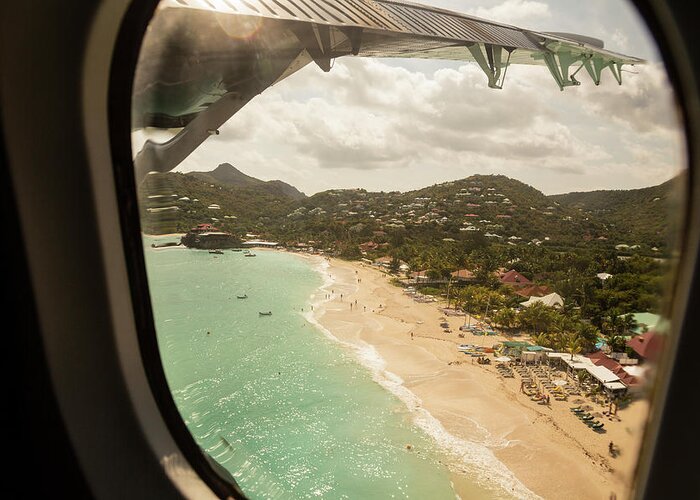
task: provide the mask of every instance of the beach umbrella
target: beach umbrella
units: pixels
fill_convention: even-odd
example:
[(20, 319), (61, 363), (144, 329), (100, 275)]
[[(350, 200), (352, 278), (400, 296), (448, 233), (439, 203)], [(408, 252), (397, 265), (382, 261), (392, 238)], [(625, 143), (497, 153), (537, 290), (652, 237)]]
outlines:
[(495, 361), (500, 362), (507, 362), (511, 361), (511, 358), (507, 356), (502, 356), (495, 358)]
[(555, 379), (557, 380), (553, 380), (552, 383), (557, 386), (563, 386), (567, 384), (567, 381), (562, 379)]

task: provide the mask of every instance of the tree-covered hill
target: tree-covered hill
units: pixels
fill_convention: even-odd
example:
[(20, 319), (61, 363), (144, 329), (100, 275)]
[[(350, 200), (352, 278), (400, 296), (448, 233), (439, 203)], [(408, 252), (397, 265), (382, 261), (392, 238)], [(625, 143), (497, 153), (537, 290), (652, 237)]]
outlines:
[(150, 173), (139, 187), (139, 193), (142, 230), (149, 234), (161, 234), (173, 232), (185, 232), (200, 223), (212, 223), (220, 229), (234, 233), (240, 236), (263, 229), (273, 220), (277, 221), (296, 207), (297, 202), (283, 194), (271, 192), (267, 186), (254, 184), (242, 187), (220, 185), (210, 180), (205, 181), (195, 176), (178, 173)]
[(285, 196), (294, 200), (299, 200), (305, 198), (305, 194), (301, 192), (294, 187), (280, 180), (263, 181), (245, 174), (229, 163), (222, 163), (217, 168), (212, 171), (206, 172), (191, 172), (186, 175), (192, 176), (204, 181), (227, 187), (248, 188), (258, 188), (271, 194)]
[(650, 247), (665, 248), (669, 245), (668, 237), (678, 228), (680, 211), (683, 202), (685, 181), (684, 176), (679, 175), (659, 185), (645, 188), (628, 190), (603, 190), (588, 192), (576, 192), (550, 196), (549, 198), (562, 206), (576, 210), (598, 220), (606, 228), (612, 239), (619, 243), (630, 245), (645, 245)]
[(308, 197), (290, 185), (274, 181), (265, 182), (245, 174), (227, 163), (210, 172), (150, 174), (141, 186), (143, 227), (148, 232), (185, 231), (199, 223), (213, 222), (219, 227), (242, 236), (249, 232), (287, 244), (314, 242), (314, 246), (332, 249), (347, 256), (357, 257), (368, 250), (367, 244), (372, 255), (395, 253), (401, 249), (405, 257), (444, 246), (445, 252), (457, 255), (487, 246), (522, 247), (545, 247), (555, 251), (575, 249), (609, 250), (620, 244), (637, 245), (633, 253), (662, 257), (669, 247), (666, 241), (670, 226), (667, 213), (675, 204), (674, 187), (680, 181), (671, 181), (655, 187), (628, 191), (609, 191), (547, 196), (531, 186), (502, 175), (476, 175), (407, 192), (370, 192), (363, 189), (340, 189), (324, 191)]

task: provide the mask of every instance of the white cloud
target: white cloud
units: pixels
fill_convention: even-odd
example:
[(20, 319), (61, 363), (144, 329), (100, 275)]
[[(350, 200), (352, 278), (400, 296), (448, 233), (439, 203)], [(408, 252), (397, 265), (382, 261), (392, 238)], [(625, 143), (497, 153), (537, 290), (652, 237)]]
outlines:
[(618, 51), (624, 51), (629, 49), (629, 40), (628, 36), (623, 33), (620, 29), (616, 29), (614, 33), (612, 34), (611, 39), (611, 48)]
[[(548, 193), (605, 188), (637, 187), (665, 181), (683, 165), (682, 138), (673, 110), (672, 96), (663, 68), (655, 63), (634, 68), (639, 74), (623, 73), (623, 85), (619, 87), (607, 71), (599, 88), (581, 71), (582, 86), (560, 92), (545, 67), (517, 66), (509, 68), (504, 90), (489, 89), (482, 71), (473, 63), (430, 71), (434, 64), (412, 71), (396, 62), (351, 57), (338, 59), (328, 75), (311, 65), (256, 97), (181, 165), (179, 170), (212, 170), (218, 163), (230, 162), (246, 173), (266, 180), (279, 179), (289, 182), (308, 194), (333, 187), (365, 187), (369, 189), (408, 189), (479, 173), (500, 173), (525, 181)], [(530, 0), (508, 0), (484, 6), (473, 5), (470, 12), (481, 17), (527, 26), (529, 20), (549, 18), (555, 5)], [(616, 46), (628, 42), (627, 32), (618, 31), (611, 38)]]
[(527, 28), (527, 24), (535, 21), (540, 22), (551, 17), (551, 13), (548, 4), (539, 1), (531, 0), (505, 0), (504, 2), (491, 7), (478, 7), (470, 10), (469, 13), (482, 18), (508, 24), (518, 25)]

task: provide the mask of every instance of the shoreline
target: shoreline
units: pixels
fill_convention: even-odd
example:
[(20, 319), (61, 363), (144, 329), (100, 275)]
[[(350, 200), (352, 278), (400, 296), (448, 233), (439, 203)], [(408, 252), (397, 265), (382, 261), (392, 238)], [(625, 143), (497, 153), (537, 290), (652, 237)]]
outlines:
[[(353, 349), (359, 362), (371, 371), (376, 382), (400, 399), (412, 415), (414, 424), (430, 435), (443, 452), (456, 459), (450, 465), (454, 489), (461, 498), (470, 498), (469, 482), (487, 486), (500, 482), (499, 493), (508, 493), (518, 498), (608, 498), (613, 491), (620, 497), (629, 496), (629, 484), (639, 443), (637, 439), (646, 415), (645, 402), (635, 402), (621, 412), (623, 422), (606, 424), (610, 431), (600, 436), (583, 425), (569, 411), (572, 401), (557, 402), (547, 407), (538, 407), (518, 391), (519, 379), (502, 379), (492, 365), (479, 365), (455, 349), (461, 342), (487, 346), (508, 339), (502, 336), (476, 337), (468, 333), (460, 339), (456, 333), (444, 334), (437, 326), (443, 317), (455, 332), (464, 321), (464, 317), (443, 316), (435, 303), (416, 303), (388, 281), (384, 273), (363, 264), (319, 257), (319, 273), (325, 274), (318, 300), (312, 301), (314, 308), (306, 317), (334, 340)], [(611, 439), (625, 452), (613, 460), (607, 454), (607, 444)]]

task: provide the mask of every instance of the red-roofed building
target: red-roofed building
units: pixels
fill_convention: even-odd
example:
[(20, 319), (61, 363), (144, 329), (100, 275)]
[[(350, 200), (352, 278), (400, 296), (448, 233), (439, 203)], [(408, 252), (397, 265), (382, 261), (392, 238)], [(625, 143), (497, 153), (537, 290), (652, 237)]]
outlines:
[(596, 365), (605, 367), (619, 377), (620, 381), (628, 387), (638, 385), (639, 383), (638, 379), (626, 372), (620, 363), (611, 358), (601, 351), (596, 351), (596, 352), (585, 355), (588, 358)]
[(451, 273), (452, 278), (456, 279), (458, 281), (472, 281), (476, 278), (473, 272), (467, 269), (461, 269)]
[(192, 232), (198, 233), (205, 232), (219, 232), (220, 230), (209, 223), (202, 223), (204, 224), (199, 224), (195, 227), (190, 230)]
[(376, 243), (372, 241), (368, 241), (359, 245), (359, 250), (360, 248), (361, 252), (366, 252), (371, 251), (377, 249), (379, 245)]
[(530, 286), (525, 286), (514, 293), (524, 297), (543, 297), (552, 293), (552, 290), (548, 287), (544, 285), (534, 285)]
[(501, 275), (499, 279), (500, 279), (501, 283), (506, 285), (520, 287), (520, 286), (531, 285), (531, 281), (516, 271), (512, 269)]
[(663, 350), (664, 339), (663, 336), (653, 331), (650, 331), (634, 337), (627, 342), (627, 346), (631, 348), (641, 359), (645, 360), (654, 361), (658, 360)]

